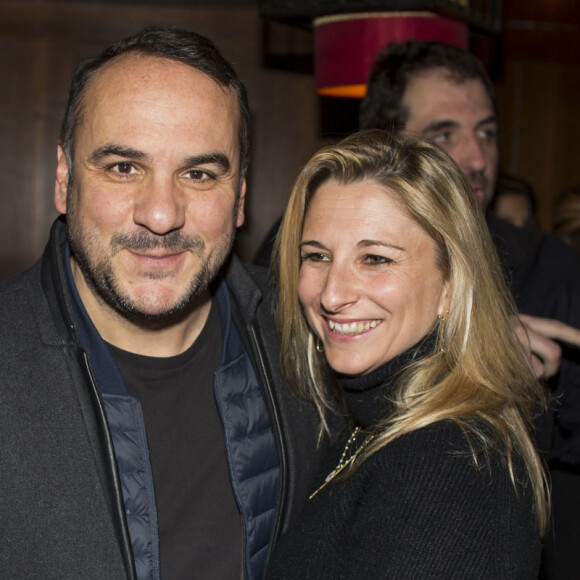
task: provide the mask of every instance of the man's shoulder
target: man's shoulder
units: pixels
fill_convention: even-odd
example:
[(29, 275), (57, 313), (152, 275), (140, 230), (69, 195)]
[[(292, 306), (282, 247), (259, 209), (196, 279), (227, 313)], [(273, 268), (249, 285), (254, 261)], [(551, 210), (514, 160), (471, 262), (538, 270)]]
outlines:
[(28, 270), (9, 278), (0, 281), (0, 325), (4, 331), (0, 335), (1, 351), (5, 354), (19, 350), (40, 341), (46, 344), (59, 344), (54, 328), (40, 280), (40, 265), (37, 264)]
[(512, 270), (520, 268), (541, 268), (553, 271), (560, 269), (566, 275), (577, 274), (580, 268), (580, 256), (564, 242), (553, 234), (532, 228), (519, 228), (505, 221), (490, 215), (487, 219), (491, 234), (501, 260), (506, 265)]
[(37, 263), (28, 269), (22, 272), (0, 280), (0, 311), (5, 311), (11, 308), (13, 301), (19, 301), (23, 300), (25, 296), (30, 296), (36, 294), (40, 291), (40, 282), (39, 273), (40, 265)]

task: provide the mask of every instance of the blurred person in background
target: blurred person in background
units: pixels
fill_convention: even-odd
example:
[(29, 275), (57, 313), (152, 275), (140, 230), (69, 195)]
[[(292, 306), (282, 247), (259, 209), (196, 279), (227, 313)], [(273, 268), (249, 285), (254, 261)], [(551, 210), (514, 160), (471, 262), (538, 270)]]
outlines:
[(580, 253), (580, 187), (574, 187), (567, 190), (560, 196), (554, 205), (553, 212), (553, 233), (559, 237), (572, 247), (576, 252)]
[(490, 206), (490, 210), (495, 216), (508, 222), (517, 227), (536, 227), (536, 200), (535, 195), (530, 185), (522, 180), (503, 175), (499, 175), (495, 193)]

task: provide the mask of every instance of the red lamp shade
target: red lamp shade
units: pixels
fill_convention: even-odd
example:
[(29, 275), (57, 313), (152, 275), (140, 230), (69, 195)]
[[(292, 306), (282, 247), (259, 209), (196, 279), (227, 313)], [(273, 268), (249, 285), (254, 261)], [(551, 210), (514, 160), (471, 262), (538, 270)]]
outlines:
[(361, 98), (365, 96), (367, 78), (376, 53), (391, 41), (402, 42), (412, 39), (441, 41), (467, 49), (468, 45), (468, 28), (466, 24), (427, 12), (391, 12), (389, 13), (371, 13), (321, 17), (314, 20), (315, 40), (315, 70), (318, 94), (326, 96)]

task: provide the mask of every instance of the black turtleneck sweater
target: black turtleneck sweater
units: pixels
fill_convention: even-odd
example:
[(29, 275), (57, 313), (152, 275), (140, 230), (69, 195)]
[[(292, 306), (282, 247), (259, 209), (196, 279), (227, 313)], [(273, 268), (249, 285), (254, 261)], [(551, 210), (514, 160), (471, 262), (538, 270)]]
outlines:
[[(466, 437), (453, 421), (441, 421), (398, 438), (371, 456), (345, 481), (331, 481), (308, 501), (300, 517), (278, 543), (268, 568), (266, 579), (354, 579), (358, 580), (397, 579), (490, 579), (538, 579), (540, 544), (530, 485), (520, 484), (516, 493), (505, 464), (498, 455), (490, 453), (489, 466), (477, 469)], [(433, 341), (428, 338), (418, 347), (414, 347), (370, 374), (359, 378), (341, 380), (349, 407), (358, 423), (364, 428), (373, 427), (378, 419), (388, 415), (392, 407), (393, 376), (412, 359), (433, 348)], [(350, 432), (339, 443), (311, 488), (316, 490), (339, 461)], [(523, 473), (517, 480), (527, 481)]]

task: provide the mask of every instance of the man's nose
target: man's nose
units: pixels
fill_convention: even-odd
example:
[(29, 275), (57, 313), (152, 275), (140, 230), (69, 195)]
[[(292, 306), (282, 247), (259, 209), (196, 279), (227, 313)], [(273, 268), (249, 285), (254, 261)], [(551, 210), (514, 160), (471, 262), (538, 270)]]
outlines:
[(139, 194), (134, 206), (133, 217), (135, 223), (144, 227), (158, 235), (163, 235), (183, 227), (185, 222), (185, 206), (182, 192), (171, 178), (154, 178), (148, 183), (143, 183), (143, 190)]
[(483, 171), (487, 168), (488, 162), (483, 145), (476, 135), (469, 135), (463, 140), (462, 145), (461, 157), (458, 161), (460, 166), (466, 173)]

